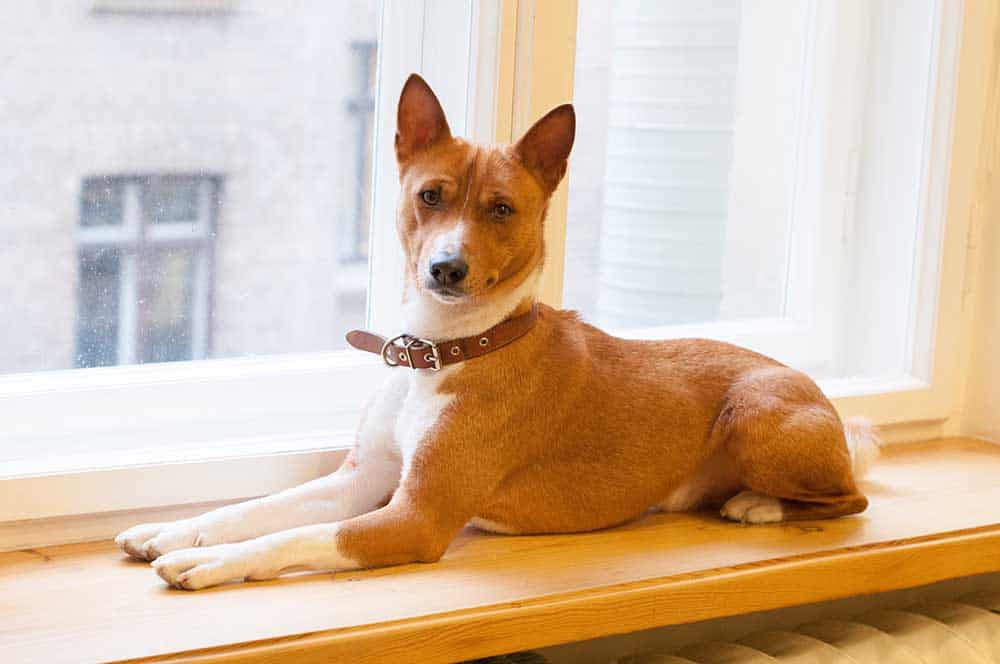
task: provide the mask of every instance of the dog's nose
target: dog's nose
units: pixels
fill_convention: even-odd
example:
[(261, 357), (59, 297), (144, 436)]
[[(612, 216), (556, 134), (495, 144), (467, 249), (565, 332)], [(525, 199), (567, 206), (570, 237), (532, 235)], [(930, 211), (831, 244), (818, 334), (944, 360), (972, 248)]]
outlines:
[(447, 254), (441, 253), (432, 257), (430, 264), (430, 274), (437, 283), (443, 286), (452, 286), (462, 281), (466, 276), (468, 272), (468, 266), (465, 260), (460, 256), (456, 254)]

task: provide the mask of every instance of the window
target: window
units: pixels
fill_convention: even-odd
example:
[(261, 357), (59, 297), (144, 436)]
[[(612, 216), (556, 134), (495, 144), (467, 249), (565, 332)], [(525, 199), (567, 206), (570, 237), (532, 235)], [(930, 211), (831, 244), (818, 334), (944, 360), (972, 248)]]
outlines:
[(105, 514), (86, 532), (109, 534), (115, 512), (248, 497), (280, 489), (333, 468), (350, 440), (362, 404), (385, 376), (376, 359), (343, 350), (343, 332), (358, 325), (396, 331), (402, 267), (394, 225), (397, 184), (392, 142), (398, 91), (409, 72), (420, 71), (438, 92), (454, 133), (482, 140), (511, 140), (550, 107), (573, 97), (579, 117), (570, 177), (550, 204), (543, 300), (576, 308), (595, 323), (634, 337), (709, 335), (750, 346), (817, 375), (844, 413), (865, 412), (882, 424), (945, 419), (951, 406), (949, 369), (941, 354), (955, 336), (948, 316), (938, 316), (938, 289), (955, 289), (955, 258), (944, 256), (945, 226), (952, 106), (961, 21), (959, 3), (723, 0), (711, 3), (610, 1), (353, 0), (345, 3), (165, 2), (146, 12), (137, 3), (79, 1), (92, 11), (0, 10), (7, 75), (21, 93), (0, 108), (0, 124), (20, 129), (7, 135), (8, 177), (0, 178), (0, 337), (0, 521)]
[(699, 3), (581, 0), (574, 95), (582, 127), (571, 174), (567, 238), (566, 303), (601, 325), (634, 337), (707, 336), (733, 341), (767, 353), (823, 379), (905, 380), (929, 378), (926, 349), (917, 353), (916, 318), (933, 316), (933, 307), (922, 312), (912, 282), (920, 274), (937, 274), (940, 218), (927, 214), (943, 198), (945, 169), (932, 174), (933, 165), (947, 165), (947, 155), (935, 151), (935, 131), (947, 130), (954, 54), (942, 49), (958, 22), (947, 18), (954, 12), (931, 0), (906, 3), (767, 2), (744, 0)]
[(215, 215), (221, 200), (220, 180), (214, 176), (160, 175), (136, 177), (105, 176), (85, 178), (82, 187), (78, 236), (79, 252), (75, 366), (79, 368), (200, 359), (209, 355), (210, 298)]
[[(5, 242), (18, 264), (29, 265), (0, 297), (0, 307), (16, 314), (4, 335), (9, 348), (0, 352), (0, 375), (87, 367), (320, 352), (344, 348), (343, 331), (364, 323), (367, 301), (367, 210), (373, 166), (370, 158), (379, 4), (376, 0), (356, 0), (336, 7), (318, 3), (277, 8), (266, 2), (80, 2), (80, 13), (39, 6), (28, 11), (0, 9), (7, 35), (2, 50), (17, 60), (9, 84), (20, 90), (18, 103), (4, 105), (3, 126), (20, 127), (24, 136), (18, 177), (23, 179), (4, 212)], [(58, 50), (44, 47), (50, 37), (62, 44)]]
[[(345, 445), (356, 426), (359, 409), (383, 378), (377, 361), (344, 349), (344, 331), (364, 324), (368, 308), (394, 309), (398, 301), (394, 250), (395, 167), (391, 140), (398, 92), (408, 73), (420, 70), (434, 82), (457, 134), (492, 135), (500, 5), (453, 0), (429, 2), (360, 0), (280, 6), (268, 2), (151, 4), (81, 0), (79, 13), (39, 5), (28, 11), (0, 9), (6, 38), (0, 45), (20, 95), (0, 110), (0, 123), (20, 130), (9, 138), (9, 177), (0, 179), (5, 205), (0, 210), (0, 311), (0, 411), (0, 522), (153, 507), (258, 494), (310, 477), (339, 458), (317, 451)], [(226, 468), (210, 483), (192, 479), (219, 462)], [(278, 474), (269, 458), (283, 455)], [(468, 93), (477, 80), (483, 94)]]

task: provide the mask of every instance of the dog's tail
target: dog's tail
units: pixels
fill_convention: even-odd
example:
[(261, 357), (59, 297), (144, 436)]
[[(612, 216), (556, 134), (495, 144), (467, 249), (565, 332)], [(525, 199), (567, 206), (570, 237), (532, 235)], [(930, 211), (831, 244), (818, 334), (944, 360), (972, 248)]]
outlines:
[(844, 430), (849, 453), (851, 458), (854, 477), (859, 480), (865, 475), (870, 467), (879, 456), (882, 441), (874, 424), (865, 417), (849, 417), (844, 419)]

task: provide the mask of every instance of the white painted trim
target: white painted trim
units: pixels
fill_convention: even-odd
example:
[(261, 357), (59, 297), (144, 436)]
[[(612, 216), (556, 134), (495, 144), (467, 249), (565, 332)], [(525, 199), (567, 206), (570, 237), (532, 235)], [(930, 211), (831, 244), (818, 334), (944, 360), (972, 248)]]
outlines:
[(31, 475), (12, 481), (0, 481), (0, 523), (13, 521), (150, 508), (160, 506), (237, 499), (272, 493), (334, 471), (346, 455), (346, 439), (341, 439), (339, 447), (291, 453), (238, 455), (175, 463), (164, 463), (53, 474)]
[(959, 379), (954, 345), (964, 321), (961, 313), (961, 281), (968, 258), (963, 250), (968, 224), (968, 212), (962, 208), (962, 203), (951, 199), (957, 178), (966, 178), (975, 164), (956, 165), (952, 161), (953, 137), (959, 58), (962, 43), (964, 1), (933, 0), (933, 45), (926, 85), (928, 90), (921, 146), (921, 165), (917, 227), (905, 338), (900, 340), (904, 357), (904, 376), (920, 384), (917, 388), (863, 396), (856, 394), (839, 399), (836, 405), (846, 414), (872, 414), (883, 422), (943, 421), (955, 414), (955, 384)]
[(388, 0), (382, 3), (379, 34), (381, 43), (393, 43), (393, 48), (378, 48), (377, 87), (373, 124), (373, 169), (371, 226), (370, 230), (368, 323), (373, 329), (392, 330), (398, 326), (397, 308), (403, 279), (402, 256), (395, 230), (395, 216), (398, 187), (398, 174), (395, 162), (394, 139), (399, 90), (416, 62), (422, 65), (423, 53), (425, 1), (421, 0), (410, 2)]
[(467, 92), (467, 135), (476, 140), (489, 143), (495, 140), (498, 120), (499, 80), (501, 66), (503, 30), (503, 0), (482, 0), (474, 3), (472, 9), (472, 24), (475, 35), (470, 30), (470, 82)]
[(922, 200), (919, 215), (915, 274), (917, 278), (913, 280), (906, 346), (912, 374), (934, 382), (941, 381), (940, 362), (935, 362), (937, 347), (936, 331), (944, 267), (944, 246), (948, 224), (936, 222), (948, 218), (949, 179), (951, 175), (953, 136), (959, 59), (961, 47), (964, 1), (936, 0), (941, 28), (935, 33), (934, 52), (928, 86), (932, 91), (927, 100), (927, 123), (923, 154)]
[[(108, 470), (120, 470), (166, 464), (180, 465), (231, 458), (266, 455), (295, 454), (335, 449), (349, 449), (353, 438), (350, 431), (330, 429), (303, 430), (299, 429), (292, 432), (264, 433), (240, 433), (231, 437), (209, 431), (200, 437), (196, 434), (162, 445), (138, 444), (134, 447), (107, 449), (101, 445), (100, 435), (80, 437), (82, 441), (93, 440), (92, 449), (62, 453), (55, 457), (27, 457), (3, 463), (4, 475), (0, 479), (1, 486), (4, 479), (22, 479), (34, 477), (66, 475)], [(185, 502), (182, 496), (176, 501)], [(77, 509), (71, 505), (69, 512)]]
[(1000, 115), (1000, 98), (996, 76), (1000, 60), (996, 37), (1000, 24), (1000, 6), (988, 0), (969, 0), (965, 6), (953, 136), (950, 145), (953, 165), (947, 200), (949, 225), (945, 233), (938, 320), (939, 326), (935, 341), (935, 372), (947, 368), (955, 405), (955, 416), (949, 420), (945, 431), (950, 435), (967, 434), (985, 435), (1000, 443), (1000, 393), (996, 379), (1000, 372), (1000, 345), (996, 344), (1000, 295), (997, 223), (1000, 206), (997, 183), (998, 128)]
[(497, 18), (498, 42), (496, 58), (495, 115), (493, 141), (507, 143), (512, 140), (515, 117), (515, 104), (517, 55), (520, 45), (518, 41), (519, 19), (519, 0), (497, 0), (499, 5)]
[(82, 392), (100, 389), (132, 388), (181, 383), (206, 383), (254, 378), (264, 378), (290, 374), (314, 374), (332, 371), (360, 369), (382, 365), (371, 356), (353, 351), (335, 351), (333, 352), (293, 354), (270, 356), (256, 356), (198, 361), (107, 367), (84, 370), (64, 370), (0, 375), (0, 398), (5, 399), (21, 396), (52, 393)]
[[(498, 136), (501, 140), (515, 140), (537, 120), (554, 107), (572, 101), (574, 68), (576, 48), (577, 0), (516, 0), (515, 18), (505, 12), (502, 25), (509, 30), (511, 17), (517, 19), (514, 49), (503, 51), (508, 62), (502, 62), (500, 82), (502, 87), (512, 73), (512, 86), (510, 93), (511, 121), (497, 124)], [(569, 173), (550, 198), (544, 236), (546, 258), (540, 288), (540, 300), (558, 308), (563, 300)], [(506, 88), (501, 87), (500, 101), (507, 103)], [(508, 61), (513, 54), (514, 63)], [(510, 136), (505, 135), (509, 126)]]
[(424, 76), (439, 98), (454, 136), (487, 131), (482, 124), (492, 122), (486, 108), (478, 105), (469, 90), (486, 88), (490, 66), (480, 67), (495, 57), (496, 43), (485, 43), (482, 38), (498, 20), (497, 14), (487, 8), (476, 8), (472, 0), (385, 0), (382, 9), (380, 38), (382, 44), (394, 44), (392, 49), (379, 49), (378, 80), (379, 84), (375, 107), (373, 197), (368, 319), (371, 327), (382, 330), (398, 330), (401, 324), (399, 309), (403, 279), (403, 262), (395, 227), (398, 186), (398, 173), (395, 161), (394, 142), (398, 96), (407, 77), (415, 72)]
[(115, 535), (136, 524), (170, 521), (188, 518), (236, 501), (216, 502), (92, 514), (7, 522), (0, 522), (0, 552), (23, 550), (32, 548), (112, 539)]
[[(294, 452), (319, 447), (312, 438), (317, 434), (340, 437), (353, 433), (362, 406), (384, 379), (386, 370), (375, 357), (353, 350), (331, 353), (255, 359), (216, 360), (6, 376), (0, 380), (0, 398), (5, 444), (0, 450), (0, 485), (14, 484), (25, 475), (105, 467), (118, 457), (118, 465), (190, 458), (246, 453), (248, 448), (266, 441), (269, 452)], [(24, 491), (18, 500), (25, 505), (42, 498)], [(187, 490), (188, 482), (175, 482), (175, 492)], [(183, 496), (175, 496), (166, 502), (181, 502)]]
[(607, 330), (612, 334), (626, 338), (637, 339), (700, 338), (714, 339), (752, 348), (759, 352), (773, 357), (796, 358), (801, 360), (796, 366), (806, 372), (815, 368), (809, 363), (814, 354), (814, 327), (805, 320), (797, 320), (793, 318), (760, 318), (756, 319), (723, 321), (715, 323), (670, 325), (639, 329)]

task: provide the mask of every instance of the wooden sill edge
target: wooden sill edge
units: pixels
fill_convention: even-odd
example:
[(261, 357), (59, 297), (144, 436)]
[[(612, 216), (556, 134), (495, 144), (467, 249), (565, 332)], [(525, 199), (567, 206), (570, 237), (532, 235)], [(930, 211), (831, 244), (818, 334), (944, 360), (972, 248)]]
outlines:
[(291, 636), (127, 661), (211, 663), (294, 661), (298, 664), (317, 664), (341, 660), (367, 664), (412, 661), (414, 647), (420, 647), (422, 662), (446, 662), (625, 633), (652, 628), (919, 586), (949, 579), (1000, 571), (1000, 525), (937, 534), (894, 542), (872, 544), (680, 575), (538, 597), (530, 600), (498, 604), (371, 625)]

